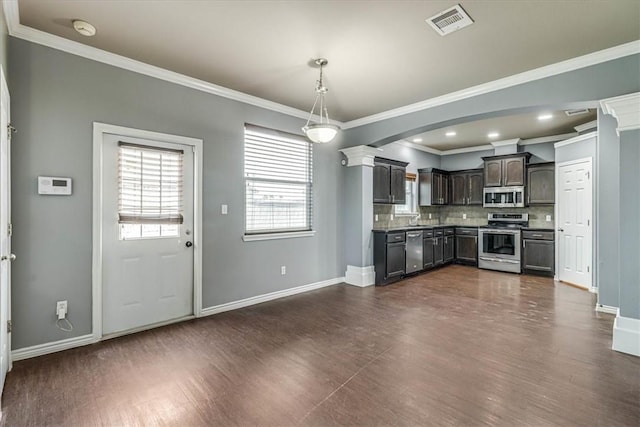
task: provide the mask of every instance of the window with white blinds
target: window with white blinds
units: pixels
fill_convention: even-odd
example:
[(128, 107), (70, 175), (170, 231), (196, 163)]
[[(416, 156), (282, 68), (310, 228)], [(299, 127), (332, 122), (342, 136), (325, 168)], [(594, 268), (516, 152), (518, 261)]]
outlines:
[(312, 229), (312, 146), (304, 137), (250, 125), (245, 125), (244, 163), (245, 185), (245, 234), (255, 234), (300, 231), (307, 231)]
[(174, 230), (176, 224), (182, 224), (183, 220), (183, 151), (119, 142), (119, 171), (118, 175), (119, 185), (119, 224), (157, 225), (151, 228), (161, 229), (158, 225), (174, 225), (165, 229)]

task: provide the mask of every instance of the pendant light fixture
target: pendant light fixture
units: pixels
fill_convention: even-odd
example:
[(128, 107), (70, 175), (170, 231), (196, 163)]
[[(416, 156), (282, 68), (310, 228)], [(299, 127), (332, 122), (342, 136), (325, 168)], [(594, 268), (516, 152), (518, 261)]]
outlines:
[[(306, 124), (302, 129), (309, 140), (315, 143), (327, 143), (332, 141), (340, 128), (336, 125), (330, 124), (328, 114), (324, 97), (328, 90), (323, 84), (323, 67), (327, 65), (328, 61), (323, 58), (315, 59), (315, 64), (320, 67), (320, 76), (317, 82), (316, 91), (317, 94), (308, 119)], [(316, 107), (319, 103), (319, 117), (320, 119), (318, 123), (311, 123)]]

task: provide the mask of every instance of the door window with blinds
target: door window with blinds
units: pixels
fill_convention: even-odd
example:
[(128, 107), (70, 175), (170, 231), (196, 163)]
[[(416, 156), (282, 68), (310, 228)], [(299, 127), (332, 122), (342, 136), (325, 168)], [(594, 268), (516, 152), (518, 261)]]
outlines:
[(169, 237), (179, 237), (179, 226), (183, 221), (183, 151), (119, 142), (118, 147), (118, 188), (119, 192), (118, 217), (121, 240)]
[(309, 231), (312, 227), (312, 148), (310, 142), (300, 136), (245, 124), (244, 165), (245, 187), (245, 234), (256, 234), (303, 231)]

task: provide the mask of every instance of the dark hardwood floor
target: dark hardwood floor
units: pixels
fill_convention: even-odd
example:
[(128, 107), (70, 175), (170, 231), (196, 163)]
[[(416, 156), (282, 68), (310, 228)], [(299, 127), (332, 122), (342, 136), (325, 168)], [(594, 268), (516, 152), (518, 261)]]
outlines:
[(384, 287), (360, 288), (340, 285), (255, 306), (119, 338), (89, 346), (16, 363), (8, 375), (2, 402), (2, 426), (85, 426), (162, 425), (188, 426), (215, 425), (228, 426), (439, 425), (570, 426), (638, 426), (640, 422), (640, 358), (611, 351), (613, 316), (594, 313), (595, 295), (548, 279), (491, 272), (463, 266), (451, 266)]

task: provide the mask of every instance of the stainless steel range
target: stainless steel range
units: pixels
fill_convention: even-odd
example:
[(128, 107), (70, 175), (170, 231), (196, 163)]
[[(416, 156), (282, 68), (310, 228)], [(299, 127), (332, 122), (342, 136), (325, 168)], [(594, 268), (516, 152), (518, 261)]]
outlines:
[(521, 227), (528, 227), (528, 214), (504, 213), (488, 213), (488, 226), (480, 227), (479, 232), (478, 259), (478, 267), (486, 269), (517, 273), (521, 273)]

